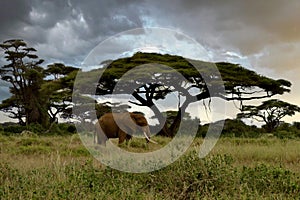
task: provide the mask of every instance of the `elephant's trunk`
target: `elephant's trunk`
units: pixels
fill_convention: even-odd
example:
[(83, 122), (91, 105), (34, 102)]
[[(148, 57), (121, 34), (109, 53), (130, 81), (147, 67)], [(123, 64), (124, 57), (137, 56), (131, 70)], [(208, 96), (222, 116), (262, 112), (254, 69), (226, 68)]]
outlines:
[(149, 126), (144, 126), (143, 128), (142, 126), (143, 132), (144, 134), (147, 141), (147, 142), (151, 142), (155, 144), (156, 144), (158, 143), (150, 139), (150, 135), (151, 135), (150, 131)]

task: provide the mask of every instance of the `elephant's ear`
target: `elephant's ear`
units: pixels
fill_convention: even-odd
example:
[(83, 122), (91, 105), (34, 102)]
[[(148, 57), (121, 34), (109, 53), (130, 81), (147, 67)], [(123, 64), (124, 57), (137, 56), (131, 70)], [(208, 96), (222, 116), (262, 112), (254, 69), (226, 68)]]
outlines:
[(146, 126), (148, 125), (147, 121), (143, 115), (141, 114), (130, 113), (130, 115), (133, 121), (139, 126)]
[(120, 117), (120, 120), (118, 122), (119, 128), (120, 128), (125, 132), (128, 134), (133, 133), (135, 133), (137, 128), (136, 123), (135, 117), (134, 119), (131, 114), (132, 113), (122, 113)]

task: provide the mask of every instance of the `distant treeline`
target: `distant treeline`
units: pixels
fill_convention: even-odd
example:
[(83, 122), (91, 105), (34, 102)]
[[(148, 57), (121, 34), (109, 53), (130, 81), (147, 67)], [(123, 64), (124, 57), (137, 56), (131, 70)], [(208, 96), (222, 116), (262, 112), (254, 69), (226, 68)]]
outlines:
[[(260, 128), (254, 125), (247, 125), (242, 121), (238, 119), (226, 119), (221, 133), (221, 137), (228, 137), (249, 138), (272, 137), (293, 139), (294, 138), (300, 138), (300, 122), (294, 122), (293, 124), (287, 123), (282, 122), (275, 132), (269, 133), (263, 126)], [(74, 124), (70, 123), (59, 123), (52, 126), (50, 130), (47, 130), (38, 124), (32, 124), (28, 127), (19, 125), (19, 124), (11, 122), (0, 123), (0, 134), (4, 135), (19, 134), (26, 132), (30, 132), (39, 135), (63, 135), (76, 134), (76, 128)], [(206, 124), (201, 126), (200, 124), (197, 132), (196, 137), (205, 137), (207, 133), (208, 128), (210, 124)], [(218, 126), (218, 123), (215, 123), (214, 126)], [(185, 131), (189, 131), (188, 129)]]
[(76, 132), (76, 128), (74, 124), (68, 123), (64, 123), (52, 124), (51, 128), (49, 129), (44, 128), (42, 125), (38, 124), (31, 124), (27, 126), (23, 126), (17, 123), (11, 122), (0, 123), (0, 134), (5, 135), (10, 135), (14, 134), (19, 135), (26, 133), (26, 134), (31, 133), (29, 134), (44, 135), (64, 135), (75, 134)]
[[(277, 129), (273, 132), (269, 133), (265, 127), (264, 125), (260, 128), (254, 125), (248, 125), (246, 124), (242, 121), (238, 119), (226, 119), (224, 123), (224, 124), (221, 135), (223, 137), (240, 137), (249, 138), (268, 137), (289, 138), (300, 138), (300, 122), (294, 122), (293, 124), (282, 122), (280, 124)], [(205, 124), (207, 125), (199, 126), (197, 137), (203, 137), (206, 135), (209, 125), (210, 124)]]

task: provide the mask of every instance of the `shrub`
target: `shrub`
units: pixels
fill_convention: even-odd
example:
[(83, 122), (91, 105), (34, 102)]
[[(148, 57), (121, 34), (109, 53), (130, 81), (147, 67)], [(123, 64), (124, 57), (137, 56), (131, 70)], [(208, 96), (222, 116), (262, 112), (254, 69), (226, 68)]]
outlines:
[(6, 135), (13, 134), (19, 134), (23, 132), (24, 131), (29, 131), (33, 133), (39, 134), (45, 132), (45, 129), (39, 124), (31, 124), (27, 126), (23, 126), (18, 124), (13, 124), (15, 125), (9, 125), (4, 127), (3, 130), (4, 131)]
[[(252, 126), (246, 125), (243, 121), (235, 119), (226, 119), (222, 128), (222, 131), (221, 136), (224, 137), (234, 137), (253, 138), (257, 138), (261, 136), (263, 131), (255, 126)], [(205, 124), (205, 125), (199, 127), (197, 134), (197, 137), (205, 137), (206, 134), (208, 130), (209, 124)], [(211, 125), (216, 126), (220, 126), (219, 124), (220, 120), (219, 122), (215, 122)]]
[(33, 123), (29, 125), (26, 127), (26, 130), (30, 131), (37, 134), (41, 134), (45, 132), (46, 130), (42, 125), (35, 123)]
[(279, 130), (275, 132), (274, 135), (275, 136), (281, 139), (292, 139), (296, 137), (296, 136), (293, 132), (284, 130)]
[(288, 138), (286, 139), (291, 139), (295, 138), (300, 137), (300, 130), (298, 128), (299, 124), (295, 122), (294, 123), (293, 125), (292, 125), (288, 123), (283, 123), (278, 127), (274, 133), (274, 137), (275, 136), (281, 139)]
[(61, 123), (57, 124), (53, 124), (49, 130), (48, 134), (53, 135), (67, 135), (76, 133), (76, 128), (74, 124), (64, 123)]
[(249, 167), (243, 167), (240, 177), (240, 182), (243, 186), (248, 188), (250, 190), (255, 191), (261, 194), (263, 194), (267, 191), (274, 194), (279, 193), (294, 194), (298, 193), (300, 189), (299, 184), (299, 176), (297, 181), (296, 174), (290, 171), (280, 167), (276, 167), (270, 166), (263, 164), (261, 164), (253, 168)]
[(225, 121), (222, 133), (222, 136), (245, 137), (256, 138), (260, 136), (261, 135), (261, 131), (255, 126), (251, 126), (247, 125), (242, 121), (237, 119), (227, 119)]
[(63, 132), (70, 133), (72, 134), (77, 132), (76, 128), (74, 124), (66, 123), (61, 123), (59, 124), (58, 125), (59, 129), (63, 131)]
[(25, 126), (17, 125), (9, 125), (11, 126), (4, 127), (4, 130), (5, 134), (19, 134), (23, 131), (27, 129), (26, 128)]

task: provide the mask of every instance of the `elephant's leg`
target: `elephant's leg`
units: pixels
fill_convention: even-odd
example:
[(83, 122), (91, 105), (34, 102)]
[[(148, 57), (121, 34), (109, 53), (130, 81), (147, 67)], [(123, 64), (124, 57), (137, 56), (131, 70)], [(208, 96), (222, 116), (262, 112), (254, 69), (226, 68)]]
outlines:
[(128, 134), (126, 134), (126, 141), (129, 141), (132, 137), (132, 135)]
[(96, 130), (93, 134), (93, 138), (94, 144), (97, 144), (98, 142), (98, 138)]
[(104, 133), (98, 133), (97, 138), (97, 143), (101, 145), (106, 145), (106, 139), (104, 135), (102, 134)]
[(125, 140), (127, 135), (124, 131), (120, 130), (119, 130), (118, 134), (119, 138), (119, 144), (122, 144)]
[(100, 127), (98, 123), (98, 128), (97, 126), (96, 131), (94, 135), (95, 136), (94, 139), (96, 143), (102, 145), (106, 145), (107, 138), (104, 133), (102, 129)]
[(98, 144), (102, 145), (106, 145), (107, 138), (106, 140), (105, 136), (103, 136), (99, 138), (98, 143)]
[(102, 130), (99, 123), (100, 122), (96, 123), (95, 127), (94, 136), (94, 142), (97, 144), (101, 144), (101, 140)]
[(127, 134), (126, 135), (126, 145), (129, 145), (129, 140), (133, 137), (131, 135)]

